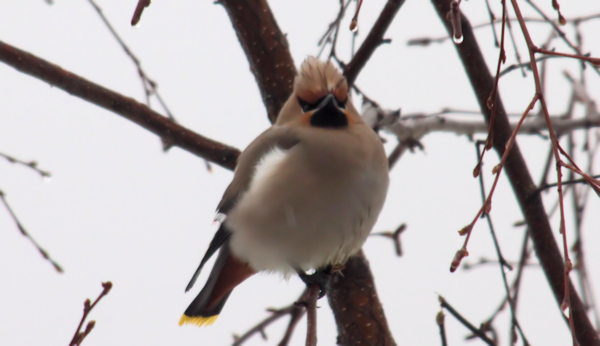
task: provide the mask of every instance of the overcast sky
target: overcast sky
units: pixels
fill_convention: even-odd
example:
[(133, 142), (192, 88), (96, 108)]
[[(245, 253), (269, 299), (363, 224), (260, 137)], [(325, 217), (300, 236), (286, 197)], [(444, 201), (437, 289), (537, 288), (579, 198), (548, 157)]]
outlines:
[[(0, 188), (27, 230), (65, 270), (59, 275), (18, 231), (7, 211), (0, 207), (0, 340), (7, 345), (68, 345), (82, 314), (84, 300), (99, 295), (102, 281), (113, 281), (113, 289), (90, 314), (97, 325), (82, 345), (225, 345), (267, 316), (264, 308), (285, 306), (297, 299), (304, 286), (296, 277), (286, 282), (275, 275), (256, 275), (235, 289), (217, 322), (211, 327), (178, 326), (179, 318), (204, 283), (209, 270), (204, 271), (192, 292), (183, 291), (216, 230), (214, 210), (233, 174), (214, 165), (212, 174), (200, 158), (175, 147), (164, 154), (158, 137), (123, 118), (0, 63), (0, 152), (36, 162), (53, 177), (45, 182), (34, 171), (0, 160)], [(430, 134), (423, 139), (425, 150), (406, 154), (392, 172), (388, 199), (374, 231), (393, 230), (402, 222), (408, 225), (402, 237), (404, 257), (396, 258), (391, 240), (371, 236), (365, 246), (390, 327), (398, 345), (440, 345), (435, 316), (439, 309), (437, 294), (441, 294), (475, 325), (487, 319), (505, 294), (497, 265), (448, 273), (449, 263), (464, 240), (455, 232), (471, 221), (481, 204), (478, 181), (471, 176), (476, 161), (474, 144), (466, 138), (450, 134)], [(181, 124), (201, 134), (241, 149), (270, 125), (255, 82), (224, 9), (210, 1), (154, 1), (144, 13), (139, 28), (132, 28), (129, 23), (137, 1), (97, 1), (159, 88), (162, 97)], [(356, 81), (360, 88), (386, 108), (402, 108), (402, 113), (435, 112), (443, 108), (477, 110), (477, 104), (451, 42), (424, 47), (407, 47), (409, 38), (445, 36), (445, 29), (428, 1), (407, 1), (386, 33), (393, 43), (380, 47)], [(0, 1), (0, 40), (30, 52), (94, 82), (143, 102), (146, 98), (135, 68), (87, 1), (56, 1), (52, 6), (40, 1)], [(531, 345), (567, 345), (571, 337), (540, 269), (534, 265), (525, 272), (518, 317)], [(338, 11), (338, 1), (314, 0), (296, 2), (281, 0), (269, 2), (279, 24), (287, 36), (296, 64), (319, 51), (316, 43)], [(502, 176), (493, 203), (492, 216), (505, 258), (517, 261), (524, 229), (512, 226), (522, 218), (507, 180)], [(591, 193), (584, 228), (588, 265), (596, 298), (600, 299), (600, 234), (600, 201)], [(547, 99), (552, 114), (559, 115), (565, 110), (570, 94), (569, 84), (561, 74), (563, 68), (578, 76), (578, 63), (568, 59), (551, 59)], [(514, 71), (501, 80), (501, 94), (508, 112), (522, 113), (534, 94), (533, 81)], [(537, 135), (518, 138), (534, 180), (540, 179), (548, 143)], [(482, 219), (475, 227), (465, 262), (475, 263), (480, 257), (495, 258), (490, 232)], [(337, 332), (326, 299), (319, 301), (318, 330), (320, 345), (334, 345)], [(372, 0), (363, 3), (359, 24), (359, 43), (364, 38), (386, 1)], [(561, 1), (563, 14), (568, 18), (600, 12), (599, 2)], [(582, 24), (586, 50), (600, 56), (600, 19)], [(463, 341), (468, 331), (448, 315), (446, 331), (451, 345), (477, 345), (480, 341)], [(489, 65), (495, 66), (498, 54), (488, 28), (476, 32)], [(484, 1), (464, 1), (461, 6), (474, 24), (488, 20)], [(246, 345), (274, 345), (280, 340), (288, 318), (267, 329), (268, 342), (257, 336)], [(350, 60), (349, 16), (343, 21), (338, 50), (341, 59)], [(594, 99), (600, 100), (600, 77), (587, 69), (588, 90)], [(506, 311), (496, 320), (501, 342), (507, 344), (509, 316)], [(549, 27), (531, 23), (530, 30), (540, 45), (550, 34)], [(492, 181), (491, 169), (498, 161), (497, 155), (487, 155), (484, 168), (488, 189)], [(306, 321), (301, 320), (291, 345), (304, 345)], [(573, 240), (572, 208), (567, 204), (569, 239)], [(522, 57), (527, 56), (520, 31), (515, 30)], [(557, 193), (553, 190), (544, 198), (551, 207)], [(507, 65), (515, 62), (513, 50), (507, 47)], [(554, 18), (549, 0), (539, 3)], [(392, 151), (396, 139), (388, 136), (387, 150)], [(564, 44), (554, 41), (558, 50), (567, 51)], [(500, 5), (494, 2), (496, 17), (501, 15)], [(558, 236), (558, 218), (551, 219)], [(151, 106), (164, 114), (154, 99)], [(523, 12), (533, 15), (523, 2)], [(573, 38), (571, 26), (564, 29)]]

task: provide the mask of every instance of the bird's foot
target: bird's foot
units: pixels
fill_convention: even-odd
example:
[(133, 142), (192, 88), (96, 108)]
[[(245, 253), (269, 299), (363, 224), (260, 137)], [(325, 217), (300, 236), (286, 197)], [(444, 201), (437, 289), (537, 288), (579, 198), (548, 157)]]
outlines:
[(316, 284), (319, 288), (319, 294), (318, 299), (322, 298), (326, 294), (329, 289), (331, 285), (332, 266), (328, 265), (326, 268), (317, 270), (312, 274), (306, 274), (304, 271), (297, 269), (297, 272), (301, 280), (309, 287)]

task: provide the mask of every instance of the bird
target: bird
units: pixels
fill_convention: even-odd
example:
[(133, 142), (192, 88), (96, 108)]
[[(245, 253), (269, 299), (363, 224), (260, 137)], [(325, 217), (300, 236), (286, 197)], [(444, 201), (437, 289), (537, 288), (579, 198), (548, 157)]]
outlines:
[[(363, 120), (349, 98), (348, 83), (340, 71), (330, 61), (324, 62), (309, 55), (302, 64), (293, 84), (293, 92), (282, 108), (275, 123), (256, 138), (239, 156), (232, 181), (225, 191), (217, 209), (217, 219), (220, 225), (185, 291), (190, 290), (208, 259), (218, 251), (217, 258), (204, 287), (185, 311), (178, 325), (191, 324), (202, 326), (214, 323), (233, 289), (249, 277), (259, 272), (278, 273), (287, 278), (296, 273), (308, 284), (316, 281), (321, 288), (320, 298), (325, 292), (320, 274), (330, 275), (332, 267), (341, 268), (348, 258), (359, 251), (372, 229), (384, 205), (389, 183), (388, 163), (381, 139)], [(314, 275), (305, 274), (314, 269)]]

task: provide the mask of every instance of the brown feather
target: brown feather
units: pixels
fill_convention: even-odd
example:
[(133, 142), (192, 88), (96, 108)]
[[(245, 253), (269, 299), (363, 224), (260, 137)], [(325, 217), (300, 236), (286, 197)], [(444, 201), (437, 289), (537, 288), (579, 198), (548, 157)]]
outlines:
[(257, 273), (245, 263), (230, 255), (227, 258), (221, 270), (206, 306), (206, 310), (210, 310), (233, 290), (238, 285), (254, 274)]
[(309, 103), (313, 103), (330, 93), (334, 95), (339, 102), (344, 102), (348, 96), (348, 85), (346, 79), (331, 61), (323, 62), (314, 57), (307, 57), (301, 66), (300, 71), (294, 82), (294, 91), (298, 97)]

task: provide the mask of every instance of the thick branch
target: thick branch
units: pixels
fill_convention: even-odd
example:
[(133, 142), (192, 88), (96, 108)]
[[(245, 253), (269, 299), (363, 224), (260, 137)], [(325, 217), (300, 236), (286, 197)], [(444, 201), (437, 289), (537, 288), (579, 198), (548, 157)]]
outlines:
[(346, 77), (349, 85), (353, 84), (361, 70), (366, 64), (377, 47), (382, 44), (384, 35), (399, 9), (404, 4), (405, 0), (388, 0), (378, 19), (358, 50), (351, 61), (344, 67), (344, 74)]
[[(509, 154), (505, 164), (506, 174), (511, 184), (527, 223), (537, 256), (559, 305), (563, 300), (564, 288), (563, 283), (565, 270), (561, 254), (555, 239), (539, 193), (533, 181), (516, 142)], [(487, 101), (494, 87), (494, 81), (485, 62), (474, 36), (472, 28), (463, 14), (462, 29), (464, 36), (464, 42), (455, 45), (471, 83), (486, 121), (490, 120), (491, 112), (487, 105)], [(571, 313), (575, 321), (576, 335), (581, 345), (600, 345), (597, 333), (591, 325), (581, 301), (575, 290), (570, 282)], [(493, 131), (494, 147), (501, 157), (512, 131), (503, 105), (498, 94), (496, 101), (497, 105), (495, 122)], [(442, 0), (432, 0), (438, 14), (445, 25), (449, 34), (453, 34), (450, 23), (445, 18), (450, 8), (450, 1)]]
[(250, 69), (254, 75), (264, 103), (268, 113), (269, 120), (273, 123), (276, 119), (281, 108), (293, 90), (293, 82), (296, 72), (293, 60), (289, 52), (287, 39), (278, 26), (266, 0), (222, 0), (218, 2), (224, 6), (230, 18), (238, 38), (250, 65)]
[(391, 346), (395, 344), (390, 332), (381, 304), (378, 299), (372, 274), (368, 263), (362, 251), (357, 255), (352, 257), (348, 260), (342, 273), (334, 274), (331, 281), (331, 289), (328, 294), (329, 303), (334, 313), (338, 328), (338, 345), (344, 346), (357, 345), (372, 345)]
[(236, 161), (240, 153), (237, 149), (204, 137), (179, 125), (157, 113), (145, 105), (138, 102), (133, 99), (112, 91), (65, 70), (58, 66), (0, 41), (0, 60), (20, 71), (40, 79), (73, 95), (123, 116), (171, 143), (198, 156), (231, 170), (235, 167)]

